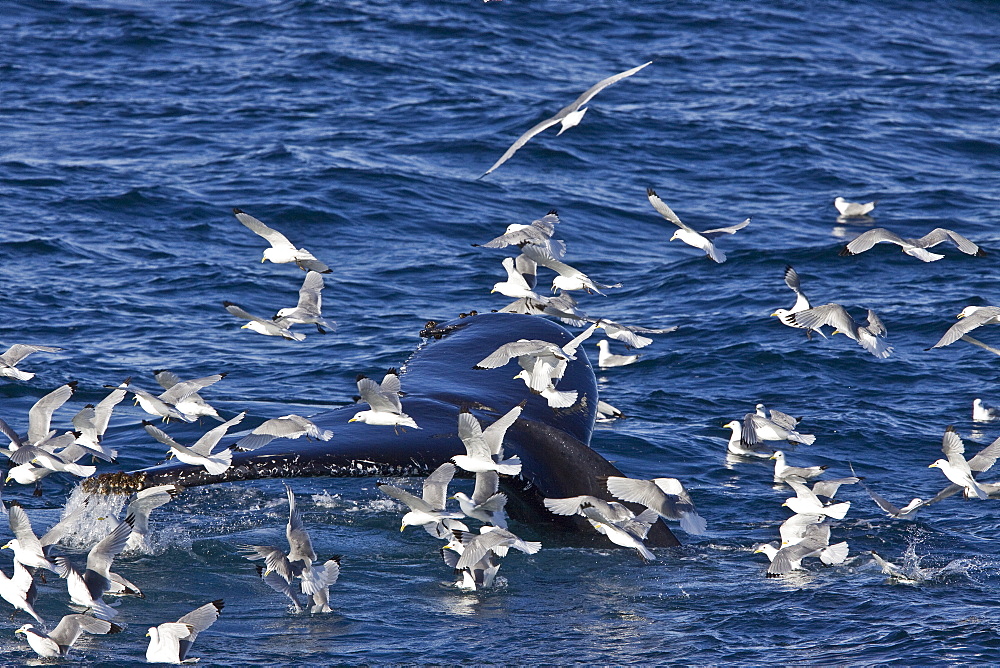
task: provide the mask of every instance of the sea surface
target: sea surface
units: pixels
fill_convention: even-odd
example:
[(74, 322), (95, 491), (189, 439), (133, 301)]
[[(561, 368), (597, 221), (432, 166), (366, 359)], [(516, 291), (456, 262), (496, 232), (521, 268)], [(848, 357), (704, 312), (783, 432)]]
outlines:
[[(0, 382), (0, 417), (23, 431), (32, 402), (65, 382), (78, 381), (78, 392), (53, 418), (56, 428), (128, 376), (152, 390), (152, 371), (168, 367), (186, 379), (227, 371), (228, 376), (202, 394), (226, 415), (312, 414), (351, 403), (356, 377), (402, 364), (417, 346), (424, 322), (503, 307), (510, 300), (490, 292), (508, 252), (472, 247), (557, 208), (569, 263), (619, 289), (580, 298), (583, 311), (623, 322), (678, 330), (655, 338), (637, 364), (598, 372), (601, 396), (629, 417), (597, 427), (591, 445), (630, 476), (675, 476), (687, 486), (709, 529), (644, 565), (632, 550), (569, 547), (544, 534), (538, 555), (509, 554), (496, 588), (475, 595), (455, 590), (435, 540), (419, 529), (397, 530), (402, 510), (376, 490), (377, 478), (291, 480), (319, 556), (344, 555), (340, 581), (331, 589), (332, 615), (293, 615), (236, 550), (240, 544), (282, 541), (288, 506), (279, 480), (191, 488), (153, 515), (149, 549), (114, 562), (147, 596), (121, 603), (122, 634), (83, 638), (71, 653), (82, 664), (126, 667), (144, 659), (146, 629), (219, 597), (226, 609), (191, 651), (207, 665), (443, 664), (1000, 664), (999, 502), (950, 498), (903, 522), (885, 516), (858, 484), (837, 493), (853, 505), (832, 536), (851, 545), (848, 562), (831, 568), (807, 560), (804, 574), (771, 580), (755, 544), (777, 539), (790, 489), (772, 485), (769, 462), (726, 461), (727, 423), (761, 403), (798, 417), (816, 443), (787, 449), (791, 464), (828, 464), (830, 478), (855, 472), (897, 505), (938, 492), (948, 481), (934, 468), (945, 426), (954, 425), (973, 453), (1000, 435), (1000, 425), (971, 422), (972, 400), (1000, 403), (996, 356), (962, 342), (928, 352), (965, 305), (997, 304), (1000, 252), (1000, 13), (991, 2), (628, 2), (217, 0), (159, 2), (18, 0), (0, 10), (0, 341), (63, 347), (21, 362), (35, 379)], [(259, 261), (265, 243), (233, 218), (233, 206), (257, 216), (329, 264), (323, 308), (338, 330), (297, 343), (247, 332), (220, 304), (227, 299), (265, 317), (295, 302), (302, 271)], [(782, 277), (786, 264), (795, 267), (813, 304), (842, 303), (860, 321), (873, 308), (887, 326), (893, 356), (878, 360), (845, 336), (809, 339), (768, 315), (795, 302)], [(875, 225), (915, 238), (939, 226), (956, 230), (987, 249), (985, 258), (939, 246), (946, 259), (926, 264), (885, 243), (855, 258), (837, 256), (842, 244)], [(557, 137), (555, 127), (535, 137), (492, 174), (478, 178), (523, 131), (560, 109), (597, 81), (648, 61), (654, 64), (595, 96), (582, 123)], [(115, 412), (110, 431), (122, 458), (101, 471), (142, 468), (162, 460), (164, 449), (140, 428), (146, 415), (128, 401)], [(719, 265), (678, 240), (645, 198), (649, 186), (697, 230), (728, 226), (751, 216), (750, 227), (718, 241), (729, 260)], [(10, 482), (2, 495), (26, 506), (38, 532), (55, 522), (77, 481), (59, 473), (42, 480), (42, 496)], [(36, 657), (14, 630), (28, 619), (0, 603), (0, 664), (30, 664)], [(49, 621), (69, 612), (62, 581), (40, 585), (38, 611)], [(835, 197), (879, 203), (867, 221), (838, 221)], [(890, 581), (871, 560), (871, 549), (910, 570), (911, 582)], [(62, 549), (75, 555), (107, 526), (91, 526)], [(975, 336), (1000, 346), (1000, 333), (987, 326)], [(200, 426), (167, 425), (179, 439)], [(311, 499), (326, 490), (334, 507)]]

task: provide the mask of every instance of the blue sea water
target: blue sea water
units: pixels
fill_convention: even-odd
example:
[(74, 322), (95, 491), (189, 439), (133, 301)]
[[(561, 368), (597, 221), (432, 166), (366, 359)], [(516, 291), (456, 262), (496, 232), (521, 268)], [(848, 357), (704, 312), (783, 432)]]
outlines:
[[(72, 653), (85, 664), (130, 665), (143, 659), (146, 626), (172, 620), (210, 599), (226, 598), (226, 610), (191, 652), (210, 665), (357, 663), (987, 664), (1000, 662), (998, 505), (952, 497), (904, 523), (885, 517), (857, 485), (838, 493), (853, 506), (832, 532), (852, 548), (847, 563), (783, 580), (764, 578), (766, 560), (752, 546), (776, 538), (789, 489), (774, 487), (765, 463), (726, 461), (724, 424), (762, 403), (799, 417), (817, 443), (790, 451), (792, 463), (829, 465), (831, 474), (847, 476), (849, 461), (868, 484), (898, 503), (935, 494), (947, 481), (933, 468), (945, 426), (954, 424), (973, 451), (1000, 435), (1000, 427), (971, 423), (972, 399), (1000, 403), (994, 356), (964, 343), (926, 352), (967, 304), (997, 304), (1000, 143), (1000, 17), (993, 3), (828, 2), (738, 3), (387, 1), (160, 2), (20, 0), (0, 10), (0, 290), (0, 341), (59, 345), (64, 354), (31, 356), (22, 364), (36, 379), (0, 384), (2, 418), (23, 430), (31, 403), (64, 382), (79, 381), (77, 395), (56, 416), (63, 421), (128, 375), (152, 388), (151, 370), (169, 367), (185, 378), (229, 372), (205, 397), (231, 415), (246, 408), (255, 417), (317, 412), (351, 402), (357, 373), (375, 374), (408, 358), (424, 322), (507, 304), (488, 289), (504, 276), (500, 252), (471, 247), (556, 208), (569, 263), (622, 289), (580, 300), (586, 312), (651, 327), (680, 326), (642, 351), (639, 364), (598, 372), (601, 395), (630, 417), (598, 428), (591, 445), (631, 476), (677, 476), (689, 489), (710, 530), (644, 565), (628, 550), (548, 546), (532, 557), (513, 553), (502, 566), (503, 585), (475, 596), (452, 589), (435, 541), (418, 529), (398, 533), (399, 510), (381, 498), (372, 479), (301, 479), (292, 481), (319, 555), (344, 554), (331, 615), (293, 616), (236, 551), (238, 544), (281, 540), (287, 511), (280, 480), (193, 488), (156, 513), (153, 549), (115, 562), (148, 596), (120, 606), (127, 629), (114, 637), (85, 637)], [(293, 303), (302, 275), (295, 267), (259, 263), (263, 243), (231, 216), (237, 205), (301, 243), (334, 268), (323, 296), (338, 331), (297, 344), (250, 333), (220, 307), (228, 299), (264, 316)], [(879, 361), (844, 336), (810, 340), (767, 315), (795, 301), (781, 278), (786, 263), (795, 266), (812, 301), (875, 309), (887, 326), (894, 355)], [(988, 249), (981, 259), (944, 246), (945, 259), (928, 265), (883, 244), (858, 257), (837, 256), (844, 242), (875, 224), (915, 238), (938, 226), (955, 229)], [(519, 135), (606, 76), (651, 60), (652, 66), (595, 96), (580, 126), (539, 134), (490, 176), (476, 180)], [(700, 230), (752, 219), (750, 227), (719, 242), (730, 258), (720, 266), (678, 241), (644, 196), (650, 186), (687, 222)], [(111, 424), (125, 470), (154, 464), (163, 454), (138, 425), (146, 415), (123, 404)], [(39, 530), (54, 521), (76, 481), (54, 475), (43, 481), (43, 497), (9, 484), (3, 497), (24, 503)], [(832, 199), (880, 200), (868, 225), (838, 222)], [(925, 571), (915, 584), (892, 583), (871, 562), (869, 550)], [(13, 632), (25, 619), (0, 624), (3, 663), (29, 663), (35, 656)], [(62, 582), (41, 586), (38, 610), (48, 621), (68, 612)], [(309, 500), (324, 489), (340, 497), (333, 509)]]

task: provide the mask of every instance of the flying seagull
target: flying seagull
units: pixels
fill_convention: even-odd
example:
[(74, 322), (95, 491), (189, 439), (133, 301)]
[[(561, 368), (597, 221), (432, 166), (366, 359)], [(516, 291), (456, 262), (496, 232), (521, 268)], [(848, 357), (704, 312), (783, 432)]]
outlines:
[[(796, 271), (790, 266), (786, 265), (784, 275), (785, 284), (796, 294), (796, 303), (789, 309), (778, 308), (770, 316), (778, 317), (780, 322), (791, 327), (804, 328), (800, 325), (791, 320), (790, 316), (795, 313), (809, 309), (811, 305), (801, 288), (800, 283), (800, 279)], [(805, 327), (807, 336), (811, 341), (811, 332), (816, 331), (826, 338), (821, 327), (815, 330)]]
[(588, 89), (573, 102), (562, 109), (553, 116), (540, 122), (521, 135), (507, 150), (480, 178), (485, 177), (513, 156), (513, 154), (537, 134), (557, 124), (563, 125), (557, 136), (569, 128), (579, 124), (587, 110), (585, 106), (595, 95), (605, 88), (623, 79), (635, 74), (652, 63), (651, 61), (639, 66), (614, 75), (602, 80)]
[(274, 263), (294, 263), (304, 271), (313, 271), (321, 273), (331, 273), (331, 269), (307, 250), (303, 248), (298, 248), (288, 240), (285, 236), (254, 217), (235, 207), (232, 211), (241, 224), (263, 238), (269, 243), (270, 247), (264, 250), (261, 262), (269, 260)]
[(911, 239), (903, 238), (891, 231), (884, 228), (874, 228), (861, 234), (849, 243), (839, 252), (839, 256), (849, 256), (859, 254), (872, 248), (875, 244), (883, 242), (893, 243), (899, 245), (905, 253), (926, 262), (931, 262), (942, 259), (945, 255), (929, 252), (927, 249), (948, 241), (952, 242), (963, 253), (980, 257), (985, 256), (985, 251), (964, 236), (946, 228), (936, 228), (921, 238)]
[(939, 341), (930, 348), (936, 348), (949, 345), (981, 326), (989, 324), (1000, 324), (1000, 307), (988, 306), (983, 307), (975, 306), (966, 306), (956, 317), (960, 320), (948, 329)]
[(733, 234), (749, 225), (751, 219), (747, 218), (743, 222), (729, 227), (712, 229), (699, 232), (682, 222), (679, 218), (657, 194), (652, 188), (647, 188), (647, 196), (654, 209), (662, 216), (679, 228), (671, 237), (670, 241), (678, 239), (691, 246), (703, 250), (709, 258), (718, 263), (723, 263), (726, 259), (726, 255), (712, 243), (713, 239), (722, 234)]
[(885, 342), (886, 328), (874, 311), (868, 308), (868, 320), (865, 326), (859, 325), (840, 304), (830, 303), (788, 315), (790, 321), (796, 326), (815, 329), (822, 325), (829, 325), (835, 328), (833, 334), (842, 333), (854, 340), (866, 350), (875, 356), (881, 358), (888, 358), (894, 349)]

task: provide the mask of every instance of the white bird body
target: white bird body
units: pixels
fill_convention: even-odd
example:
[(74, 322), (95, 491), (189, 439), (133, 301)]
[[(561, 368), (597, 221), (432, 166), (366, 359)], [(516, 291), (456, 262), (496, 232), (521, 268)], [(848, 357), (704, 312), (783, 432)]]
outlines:
[(62, 348), (35, 345), (21, 344), (12, 344), (0, 357), (0, 377), (6, 377), (24, 381), (32, 379), (36, 374), (15, 368), (17, 364), (29, 355), (36, 352), (46, 352), (53, 353), (62, 352)]
[(926, 249), (948, 241), (955, 245), (961, 251), (969, 255), (984, 256), (985, 252), (979, 246), (957, 232), (944, 228), (936, 228), (921, 238), (912, 239), (904, 238), (893, 232), (884, 228), (874, 228), (864, 232), (843, 247), (838, 255), (845, 256), (855, 255), (869, 250), (876, 244), (886, 242), (899, 245), (904, 253), (917, 258), (925, 262), (931, 262), (943, 259), (946, 255), (930, 252)]
[(985, 405), (980, 398), (976, 398), (973, 402), (972, 419), (975, 421), (985, 422), (986, 421), (994, 421), (1000, 418), (1000, 409), (999, 409)]
[(69, 650), (83, 632), (94, 634), (105, 634), (121, 632), (122, 628), (110, 622), (87, 615), (77, 614), (70, 614), (63, 617), (51, 633), (46, 633), (44, 629), (38, 629), (32, 624), (26, 624), (16, 630), (14, 634), (23, 633), (29, 645), (42, 658), (61, 658), (66, 656)]
[(854, 340), (866, 350), (875, 356), (881, 358), (888, 358), (894, 349), (884, 341), (888, 331), (873, 309), (868, 309), (868, 318), (866, 326), (860, 326), (840, 304), (830, 303), (824, 305), (812, 308), (789, 315), (789, 319), (796, 326), (815, 329), (822, 325), (829, 325), (835, 328), (833, 334), (841, 333)]
[(274, 263), (294, 263), (304, 271), (314, 271), (320, 273), (328, 273), (332, 271), (328, 266), (318, 260), (314, 255), (304, 248), (298, 248), (289, 241), (285, 236), (254, 217), (235, 207), (233, 211), (240, 223), (266, 240), (271, 246), (263, 251), (262, 262), (267, 261)]
[(778, 483), (786, 481), (788, 478), (793, 477), (807, 480), (821, 475), (829, 467), (825, 466), (800, 467), (790, 466), (786, 462), (784, 451), (778, 450), (771, 457), (775, 462), (773, 481)]
[(362, 375), (358, 375), (357, 384), (361, 400), (370, 406), (370, 410), (357, 412), (348, 422), (360, 422), (372, 425), (384, 426), (420, 428), (411, 417), (403, 412), (400, 400), (401, 388), (398, 372), (394, 369), (389, 369), (381, 384)]
[(784, 481), (796, 491), (796, 496), (788, 498), (782, 505), (787, 507), (795, 513), (807, 515), (822, 515), (837, 519), (843, 519), (850, 507), (850, 501), (833, 504), (824, 504), (815, 493), (803, 484), (792, 479), (788, 479)]
[(332, 330), (336, 328), (336, 323), (331, 323), (325, 320), (322, 315), (322, 302), (321, 293), (324, 287), (324, 280), (322, 274), (314, 271), (308, 271), (300, 288), (297, 306), (280, 309), (272, 320), (281, 327), (287, 327), (292, 324), (314, 324), (320, 333), (326, 333), (323, 327)]
[(807, 336), (811, 338), (811, 332), (815, 331), (825, 338), (827, 338), (821, 327), (815, 329), (809, 328), (796, 323), (792, 320), (791, 315), (811, 308), (810, 302), (801, 289), (799, 276), (795, 270), (790, 266), (786, 266), (784, 276), (785, 283), (796, 295), (796, 301), (790, 309), (778, 308), (770, 315), (778, 318), (781, 323), (790, 327), (806, 329)]

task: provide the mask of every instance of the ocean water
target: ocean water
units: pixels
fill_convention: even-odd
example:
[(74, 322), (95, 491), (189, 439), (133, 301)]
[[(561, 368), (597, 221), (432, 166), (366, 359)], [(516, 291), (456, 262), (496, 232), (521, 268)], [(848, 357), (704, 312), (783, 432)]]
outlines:
[[(219, 597), (227, 607), (191, 652), (210, 665), (358, 663), (669, 663), (986, 664), (1000, 662), (998, 504), (950, 498), (905, 523), (885, 517), (858, 485), (839, 492), (853, 506), (832, 535), (851, 544), (847, 563), (784, 579), (765, 579), (766, 558), (751, 553), (788, 515), (765, 462), (726, 462), (724, 423), (764, 404), (799, 417), (817, 443), (788, 451), (793, 464), (827, 464), (835, 477), (855, 471), (897, 504), (936, 493), (947, 481), (927, 465), (939, 457), (943, 429), (953, 424), (973, 451), (1000, 436), (1000, 427), (971, 423), (972, 399), (1000, 403), (994, 355), (963, 343), (927, 352), (966, 304), (997, 304), (1000, 18), (992, 2), (733, 3), (386, 1), (158, 2), (23, 0), (0, 11), (1, 342), (58, 345), (66, 352), (24, 360), (35, 380), (0, 382), (1, 417), (23, 431), (31, 403), (61, 384), (78, 380), (78, 393), (55, 417), (59, 426), (128, 375), (153, 388), (151, 370), (168, 368), (187, 378), (228, 371), (204, 396), (228, 414), (316, 413), (351, 402), (357, 373), (377, 374), (411, 355), (424, 322), (503, 307), (508, 301), (488, 290), (503, 277), (502, 252), (471, 247), (556, 208), (569, 262), (601, 282), (623, 281), (624, 288), (580, 299), (587, 313), (677, 332), (657, 337), (636, 365), (597, 373), (602, 396), (630, 417), (597, 427), (591, 445), (631, 476), (677, 476), (689, 489), (710, 530), (643, 565), (630, 550), (569, 547), (552, 538), (536, 556), (509, 555), (496, 588), (476, 595), (456, 591), (434, 540), (418, 529), (397, 532), (400, 510), (377, 493), (377, 479), (292, 479), (319, 556), (344, 555), (330, 615), (292, 615), (237, 552), (239, 544), (282, 540), (287, 511), (280, 480), (192, 488), (155, 514), (150, 549), (115, 562), (148, 596), (121, 603), (122, 634), (83, 638), (72, 654), (85, 664), (130, 665), (144, 657), (146, 629)], [(271, 224), (333, 266), (323, 298), (338, 331), (293, 343), (249, 333), (220, 306), (227, 299), (263, 316), (293, 304), (303, 274), (294, 267), (259, 263), (263, 242), (234, 220), (234, 205)], [(795, 300), (781, 279), (785, 264), (795, 266), (813, 303), (841, 302), (860, 318), (872, 307), (885, 322), (894, 354), (880, 361), (844, 337), (808, 340), (767, 315)], [(928, 265), (883, 244), (856, 258), (837, 256), (844, 242), (875, 224), (915, 238), (938, 226), (955, 229), (988, 249), (981, 259), (942, 245), (946, 259)], [(539, 134), (493, 174), (477, 180), (520, 133), (564, 106), (598, 80), (650, 60), (653, 65), (597, 95), (579, 127)], [(696, 229), (727, 226), (751, 216), (751, 226), (718, 242), (730, 258), (720, 266), (679, 241), (645, 198), (649, 186)], [(125, 471), (157, 463), (163, 450), (141, 430), (142, 412), (123, 403), (110, 429)], [(42, 497), (10, 484), (2, 494), (26, 505), (38, 531), (55, 522), (76, 481), (55, 474), (42, 482)], [(5, 664), (30, 663), (35, 656), (14, 630), (28, 618), (0, 622), (0, 655)], [(865, 224), (839, 222), (831, 200), (837, 196), (880, 202)], [(61, 581), (40, 586), (38, 610), (49, 621), (69, 612)], [(912, 569), (914, 581), (890, 582), (870, 560), (871, 549)], [(333, 508), (311, 501), (324, 490), (339, 499)]]

